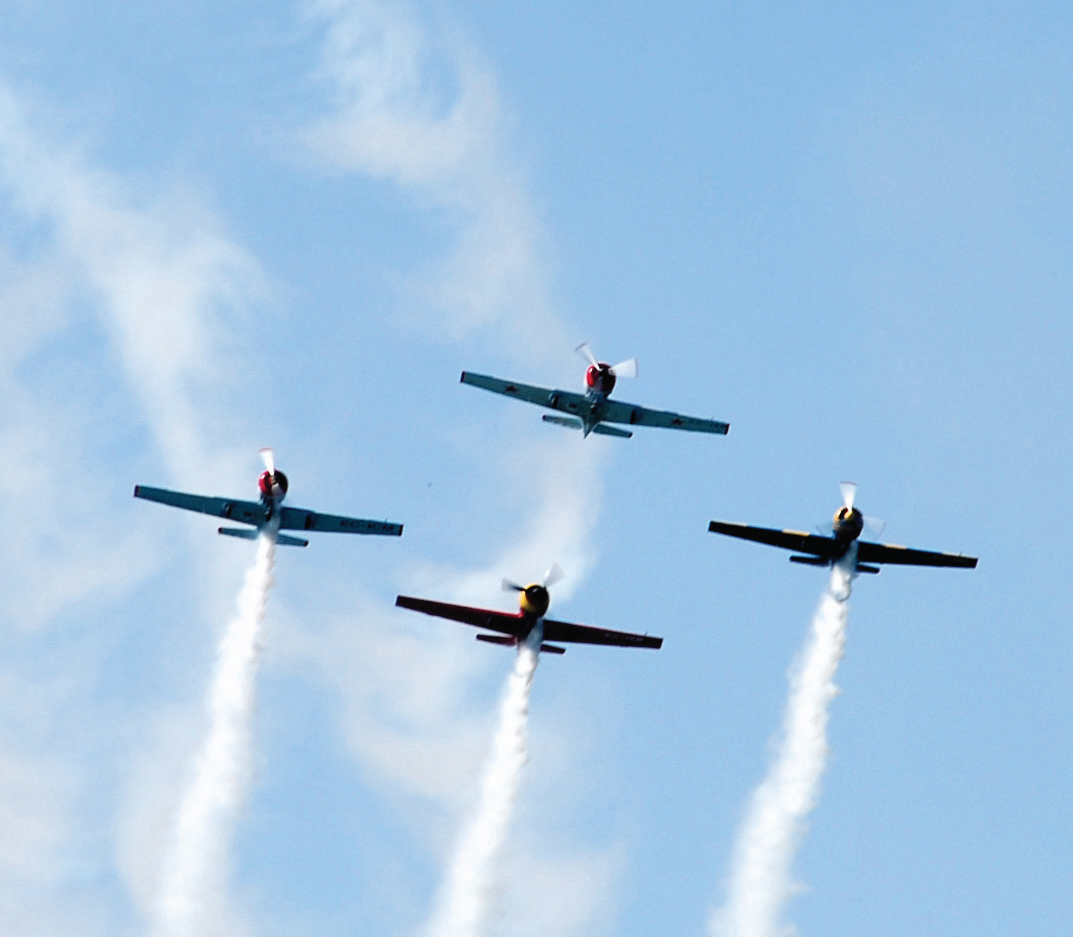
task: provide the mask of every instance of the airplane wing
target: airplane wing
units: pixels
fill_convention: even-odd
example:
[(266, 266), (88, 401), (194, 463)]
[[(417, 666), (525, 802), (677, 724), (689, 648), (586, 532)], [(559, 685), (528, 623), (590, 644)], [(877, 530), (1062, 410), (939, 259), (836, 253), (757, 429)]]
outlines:
[(264, 508), (260, 503), (201, 496), (140, 485), (134, 488), (135, 497), (180, 508), (257, 526), (265, 521)]
[(402, 536), (402, 525), (385, 521), (369, 520), (319, 513), (299, 508), (283, 507), (280, 512), (280, 530), (296, 530), (394, 536)]
[(524, 636), (527, 626), (521, 613), (509, 613), (399, 595), (396, 600), (396, 606), (498, 632), (520, 638)]
[(976, 568), (978, 558), (960, 554), (924, 551), (891, 544), (879, 544), (861, 541), (858, 544), (858, 562), (878, 564), (893, 564), (966, 568)]
[[(711, 521), (709, 525), (709, 531), (812, 555), (827, 560), (834, 559), (837, 552), (837, 546), (834, 538), (811, 534), (804, 531), (772, 529), (731, 522)], [(865, 558), (859, 555), (860, 561)]]
[(555, 391), (549, 389), (517, 382), (506, 381), (486, 375), (463, 371), (461, 375), (462, 382), (497, 393), (513, 397), (541, 406), (554, 409), (551, 401)]
[[(518, 613), (510, 613), (399, 595), (396, 600), (396, 606), (490, 630), (509, 635), (520, 640), (525, 636), (527, 625), (525, 618)], [(543, 639), (549, 641), (649, 648), (658, 649), (662, 646), (663, 638), (615, 631), (553, 620), (545, 619)]]
[(614, 400), (607, 400), (602, 403), (599, 413), (601, 421), (634, 425), (641, 425), (715, 434), (728, 434), (729, 424), (725, 422), (682, 415), (674, 412), (649, 409), (641, 406)]
[(462, 382), (510, 397), (512, 397), (550, 409), (573, 414), (580, 413), (584, 408), (585, 399), (582, 394), (503, 380), (490, 376), (463, 371), (461, 377)]
[(545, 619), (543, 640), (565, 643), (577, 643), (658, 649), (662, 646), (663, 638), (617, 631), (553, 620)]

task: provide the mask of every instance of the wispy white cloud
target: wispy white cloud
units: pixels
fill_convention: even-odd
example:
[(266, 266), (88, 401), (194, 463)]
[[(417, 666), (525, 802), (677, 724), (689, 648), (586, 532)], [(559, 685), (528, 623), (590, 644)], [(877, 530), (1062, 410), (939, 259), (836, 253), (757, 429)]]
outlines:
[(61, 264), (68, 280), (92, 294), (118, 357), (170, 469), (175, 475), (209, 457), (204, 444), (204, 424), (195, 407), (221, 378), (220, 343), (228, 333), (227, 317), (241, 310), (263, 289), (263, 276), (253, 258), (226, 236), (218, 220), (194, 198), (180, 192), (138, 202), (130, 193), (130, 182), (89, 164), (73, 143), (55, 141), (34, 125), (28, 109), (9, 88), (0, 86), (0, 184), (9, 194), (15, 213), (46, 231), (51, 265)]
[(416, 8), (404, 3), (384, 3), (367, 0), (308, 0), (307, 15), (325, 28), (321, 76), (329, 90), (332, 111), (310, 131), (309, 141), (322, 158), (340, 168), (393, 183), (423, 207), (448, 219), (454, 228), (454, 248), (427, 273), (420, 298), (436, 312), (434, 319), (421, 318), (422, 327), (437, 326), (454, 338), (478, 328), (496, 328), (513, 341), (524, 341), (531, 356), (566, 347), (568, 340), (548, 301), (548, 275), (540, 248), (540, 226), (517, 158), (511, 154), (504, 132), (505, 118), (495, 77), (456, 28), (439, 21), (434, 32), (423, 23)]
[[(105, 610), (154, 570), (161, 559), (147, 522), (132, 522), (116, 509), (116, 498), (129, 499), (129, 480), (100, 471), (135, 436), (155, 443), (156, 455), (131, 454), (131, 463), (160, 458), (173, 478), (221, 456), (204, 427), (203, 406), (221, 387), (221, 343), (264, 282), (254, 261), (228, 238), (218, 220), (189, 193), (139, 194), (131, 180), (96, 167), (42, 109), (31, 106), (10, 87), (0, 86), (0, 324), (0, 385), (6, 404), (0, 419), (0, 457), (5, 467), (5, 532), (0, 561), (19, 586), (0, 597), (5, 625), (45, 633), (65, 623), (63, 654), (42, 637), (35, 646), (6, 646), (0, 656), (0, 686), (31, 687), (46, 668), (64, 692), (40, 694), (20, 733), (12, 734), (10, 718), (0, 732), (1, 827), (19, 862), (0, 863), (0, 931), (27, 934), (114, 931), (107, 897), (87, 894), (77, 883), (111, 878), (113, 857), (101, 836), (114, 798), (122, 799), (126, 784), (110, 788), (116, 758), (131, 752), (122, 727), (145, 717), (131, 710), (117, 723), (115, 713), (93, 691), (118, 630)], [(138, 836), (137, 868), (157, 868), (160, 838)], [(174, 792), (168, 777), (144, 796), (157, 804), (140, 817), (145, 820)], [(174, 765), (188, 736), (172, 732), (163, 747)], [(115, 803), (120, 824), (140, 821)], [(60, 910), (53, 907), (61, 890), (66, 897)]]

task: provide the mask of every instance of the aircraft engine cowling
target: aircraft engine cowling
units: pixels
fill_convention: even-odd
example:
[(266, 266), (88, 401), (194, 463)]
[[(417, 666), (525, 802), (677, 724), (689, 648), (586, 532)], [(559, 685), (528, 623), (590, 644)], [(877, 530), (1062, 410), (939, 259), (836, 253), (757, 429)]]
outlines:
[(283, 500), (288, 490), (288, 480), (284, 473), (278, 470), (271, 472), (266, 470), (259, 476), (258, 487), (262, 500), (279, 502)]
[(834, 533), (837, 539), (847, 543), (858, 538), (863, 530), (864, 520), (862, 513), (858, 509), (844, 506), (835, 513), (832, 524)]
[(588, 389), (604, 395), (609, 395), (615, 386), (616, 376), (611, 366), (603, 361), (589, 366), (586, 372), (586, 384)]
[(519, 595), (519, 604), (523, 613), (539, 618), (545, 615), (549, 606), (550, 598), (547, 588), (540, 584), (530, 584)]

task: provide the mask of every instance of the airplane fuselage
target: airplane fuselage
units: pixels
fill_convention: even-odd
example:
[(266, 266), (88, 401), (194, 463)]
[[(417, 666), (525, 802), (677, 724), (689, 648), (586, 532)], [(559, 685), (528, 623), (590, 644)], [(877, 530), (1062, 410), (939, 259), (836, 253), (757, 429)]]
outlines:
[(588, 388), (585, 393), (584, 398), (586, 405), (586, 411), (579, 414), (583, 424), (583, 435), (587, 437), (597, 425), (601, 422), (603, 405), (609, 395), (605, 392), (601, 392)]

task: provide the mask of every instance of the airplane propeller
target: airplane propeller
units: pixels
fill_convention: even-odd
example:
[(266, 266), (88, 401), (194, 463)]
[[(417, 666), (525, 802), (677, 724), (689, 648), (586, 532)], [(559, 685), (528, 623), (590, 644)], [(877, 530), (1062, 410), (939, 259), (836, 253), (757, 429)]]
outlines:
[(274, 450), (270, 447), (262, 447), (259, 452), (266, 469), (270, 474), (275, 475), (275, 471)]
[[(566, 576), (564, 572), (558, 563), (554, 563), (545, 573), (541, 585), (546, 589)], [(524, 592), (528, 586), (521, 585), (505, 578), (502, 581), (502, 587), (504, 591)]]
[[(610, 371), (616, 377), (635, 378), (638, 373), (638, 360), (633, 357), (611, 367)], [(584, 342), (574, 350), (592, 365), (599, 368), (600, 364), (588, 343)]]
[[(850, 481), (842, 481), (839, 486), (844, 505), (848, 509), (853, 510), (858, 487), (857, 483)], [(884, 520), (863, 514), (862, 520), (872, 536), (880, 536), (887, 525)]]

